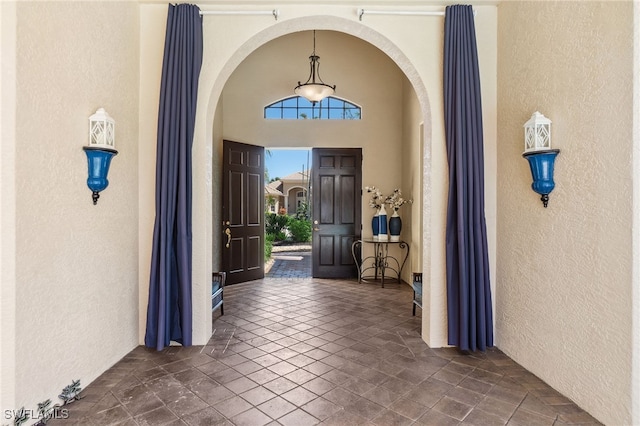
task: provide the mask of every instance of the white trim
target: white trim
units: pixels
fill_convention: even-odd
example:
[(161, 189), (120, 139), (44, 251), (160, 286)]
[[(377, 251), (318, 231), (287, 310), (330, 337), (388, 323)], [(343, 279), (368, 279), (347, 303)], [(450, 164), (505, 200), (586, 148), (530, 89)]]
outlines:
[[(418, 10), (414, 11), (388, 10), (367, 10), (361, 8), (357, 9), (357, 14), (360, 21), (362, 21), (362, 19), (365, 14), (370, 15), (393, 15), (416, 16), (445, 16), (445, 11), (420, 11)], [(474, 8), (473, 13), (475, 17), (476, 11)]]
[(209, 15), (272, 15), (277, 22), (280, 13), (278, 9), (274, 9), (270, 11), (244, 10), (202, 10), (199, 12), (200, 16)]

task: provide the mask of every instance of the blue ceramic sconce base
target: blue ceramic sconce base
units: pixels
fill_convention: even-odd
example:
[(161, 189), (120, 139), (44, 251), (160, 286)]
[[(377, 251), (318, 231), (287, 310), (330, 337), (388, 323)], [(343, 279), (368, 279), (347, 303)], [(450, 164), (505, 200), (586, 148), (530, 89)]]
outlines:
[(109, 183), (107, 178), (111, 160), (118, 152), (115, 150), (107, 148), (87, 147), (82, 147), (87, 156), (88, 164), (88, 175), (87, 184), (92, 193), (93, 204), (96, 205), (99, 197), (99, 192), (107, 188)]
[(541, 195), (541, 199), (545, 208), (548, 206), (549, 194), (553, 191), (555, 184), (553, 179), (555, 158), (559, 154), (560, 150), (558, 149), (550, 149), (552, 150), (547, 150), (528, 152), (523, 154), (523, 157), (527, 159), (529, 163), (533, 179), (532, 188), (535, 192)]

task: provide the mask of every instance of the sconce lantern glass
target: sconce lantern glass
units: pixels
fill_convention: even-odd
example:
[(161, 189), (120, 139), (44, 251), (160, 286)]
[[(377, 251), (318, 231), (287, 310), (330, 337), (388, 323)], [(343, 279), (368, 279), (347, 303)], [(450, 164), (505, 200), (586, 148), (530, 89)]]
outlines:
[(524, 125), (525, 133), (525, 152), (537, 151), (542, 150), (551, 149), (551, 120), (550, 120), (542, 114), (536, 111)]
[(95, 113), (89, 117), (90, 126), (89, 127), (89, 147), (97, 147), (115, 149), (115, 122), (103, 108), (99, 108)]
[(545, 208), (547, 207), (550, 194), (556, 185), (553, 179), (555, 158), (559, 154), (560, 150), (556, 149), (551, 149), (551, 121), (543, 115), (536, 111), (528, 121), (524, 124), (524, 135), (525, 151), (523, 155), (529, 162), (533, 180), (532, 189), (537, 193), (541, 195), (541, 199)]
[(87, 184), (92, 193), (93, 204), (96, 205), (99, 197), (99, 192), (107, 188), (109, 183), (107, 178), (111, 160), (118, 153), (115, 149), (115, 122), (103, 108), (99, 108), (89, 119), (89, 145), (82, 148), (87, 155), (88, 167), (88, 175)]

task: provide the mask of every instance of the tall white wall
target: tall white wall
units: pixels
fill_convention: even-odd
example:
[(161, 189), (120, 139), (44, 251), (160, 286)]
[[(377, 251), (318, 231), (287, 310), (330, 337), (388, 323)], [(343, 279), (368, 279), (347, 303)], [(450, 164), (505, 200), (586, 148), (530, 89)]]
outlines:
[[(633, 2), (533, 2), (504, 2), (499, 5), (498, 129), (498, 219), (497, 346), (511, 357), (606, 424), (631, 424), (632, 304), (632, 134), (633, 124), (632, 91), (637, 89), (637, 76), (633, 76)], [(537, 109), (552, 120), (552, 145), (561, 150), (556, 162), (556, 188), (551, 194), (548, 208), (544, 209), (538, 195), (530, 189), (531, 177), (527, 161), (520, 156), (523, 150), (523, 125)]]
[[(35, 408), (37, 403), (49, 398), (55, 401), (62, 388), (77, 378), (85, 386), (137, 345), (138, 300), (137, 231), (138, 87), (139, 69), (138, 4), (130, 2), (19, 2), (14, 5), (2, 6), (3, 63), (15, 63), (15, 77), (3, 70), (2, 127), (3, 144), (1, 193), (2, 199), (2, 409)], [(87, 160), (82, 148), (88, 142), (88, 118), (99, 107), (104, 107), (116, 121), (116, 148), (120, 152), (113, 160), (109, 176), (110, 184), (94, 207), (87, 184)], [(5, 99), (5, 76), (15, 83), (11, 96)], [(11, 41), (10, 56), (6, 56), (5, 41)], [(14, 175), (5, 179), (4, 172)]]

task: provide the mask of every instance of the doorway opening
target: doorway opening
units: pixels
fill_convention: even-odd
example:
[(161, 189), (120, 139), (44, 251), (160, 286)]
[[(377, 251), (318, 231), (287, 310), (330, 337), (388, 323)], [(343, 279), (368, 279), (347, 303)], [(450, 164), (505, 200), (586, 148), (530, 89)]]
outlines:
[[(420, 187), (413, 197), (417, 206), (427, 207), (424, 214), (414, 215), (405, 224), (414, 225), (430, 218), (431, 182), (430, 161), (419, 165), (413, 164), (425, 154), (414, 149), (415, 132), (395, 128), (409, 126), (414, 119), (424, 118), (425, 123), (430, 123), (430, 109), (425, 86), (409, 59), (403, 53), (380, 34), (344, 20), (337, 19), (330, 24), (333, 31), (328, 31), (326, 36), (340, 38), (340, 42), (330, 44), (343, 47), (348, 54), (346, 58), (338, 58), (337, 63), (369, 64), (372, 57), (380, 58), (381, 64), (377, 73), (354, 73), (371, 78), (384, 77), (384, 81), (402, 82), (401, 88), (386, 84), (381, 86), (389, 90), (385, 99), (391, 96), (400, 97), (400, 110), (388, 109), (389, 102), (366, 102), (367, 91), (353, 90), (360, 94), (359, 103), (370, 105), (373, 110), (365, 117), (375, 117), (393, 115), (400, 111), (407, 120), (375, 120), (367, 125), (362, 124), (330, 123), (341, 132), (316, 131), (321, 123), (308, 119), (302, 124), (280, 123), (252, 120), (250, 126), (245, 124), (250, 117), (247, 113), (249, 102), (254, 102), (255, 98), (241, 98), (243, 93), (256, 94), (245, 85), (249, 82), (259, 87), (277, 89), (277, 85), (266, 85), (256, 79), (254, 62), (260, 63), (266, 58), (276, 63), (286, 62), (277, 60), (281, 40), (292, 43), (281, 44), (288, 58), (299, 31), (291, 32), (291, 28), (275, 26), (257, 35), (246, 43), (224, 67), (211, 90), (205, 134), (213, 141), (222, 140), (222, 129), (227, 128), (240, 140), (261, 142), (270, 149), (279, 146), (323, 146), (360, 146), (367, 154), (363, 167), (363, 177), (368, 185), (386, 182), (389, 186)], [(214, 270), (220, 270), (220, 263), (215, 255), (223, 249), (225, 241), (215, 238), (225, 227), (220, 212), (213, 203), (212, 221), (208, 222), (205, 216), (199, 223), (206, 227), (213, 223), (212, 233), (207, 232), (203, 242), (209, 243), (208, 234), (213, 236)], [(430, 252), (421, 250), (422, 244), (431, 245), (431, 234), (427, 231), (410, 233), (412, 246), (412, 270), (422, 270), (422, 257)], [(385, 57), (377, 56), (376, 48), (387, 54), (409, 80), (407, 85), (404, 80), (388, 78), (396, 72), (393, 63), (387, 63)], [(305, 18), (300, 25), (306, 29), (317, 26), (314, 18)], [(259, 108), (280, 95), (266, 92), (263, 103), (257, 103)], [(213, 174), (224, 167), (214, 154), (212, 168)], [(214, 182), (212, 188), (214, 201), (221, 192), (221, 187)], [(365, 61), (355, 61), (354, 52), (369, 59)], [(221, 101), (223, 89), (233, 94)], [(193, 269), (202, 272), (207, 270), (197, 263)], [(367, 222), (370, 211), (365, 208), (363, 220)], [(225, 110), (225, 126), (222, 125), (222, 114), (216, 111)], [(272, 49), (262, 54), (267, 45)], [(428, 137), (430, 126), (426, 126), (425, 131)], [(277, 39), (278, 43), (263, 43)], [(297, 73), (293, 73), (291, 78), (297, 78)], [(219, 148), (214, 141), (214, 151)], [(335, 55), (341, 53), (337, 48)]]
[(265, 278), (312, 278), (312, 247), (311, 243), (312, 233), (311, 216), (311, 148), (268, 148), (265, 153)]

